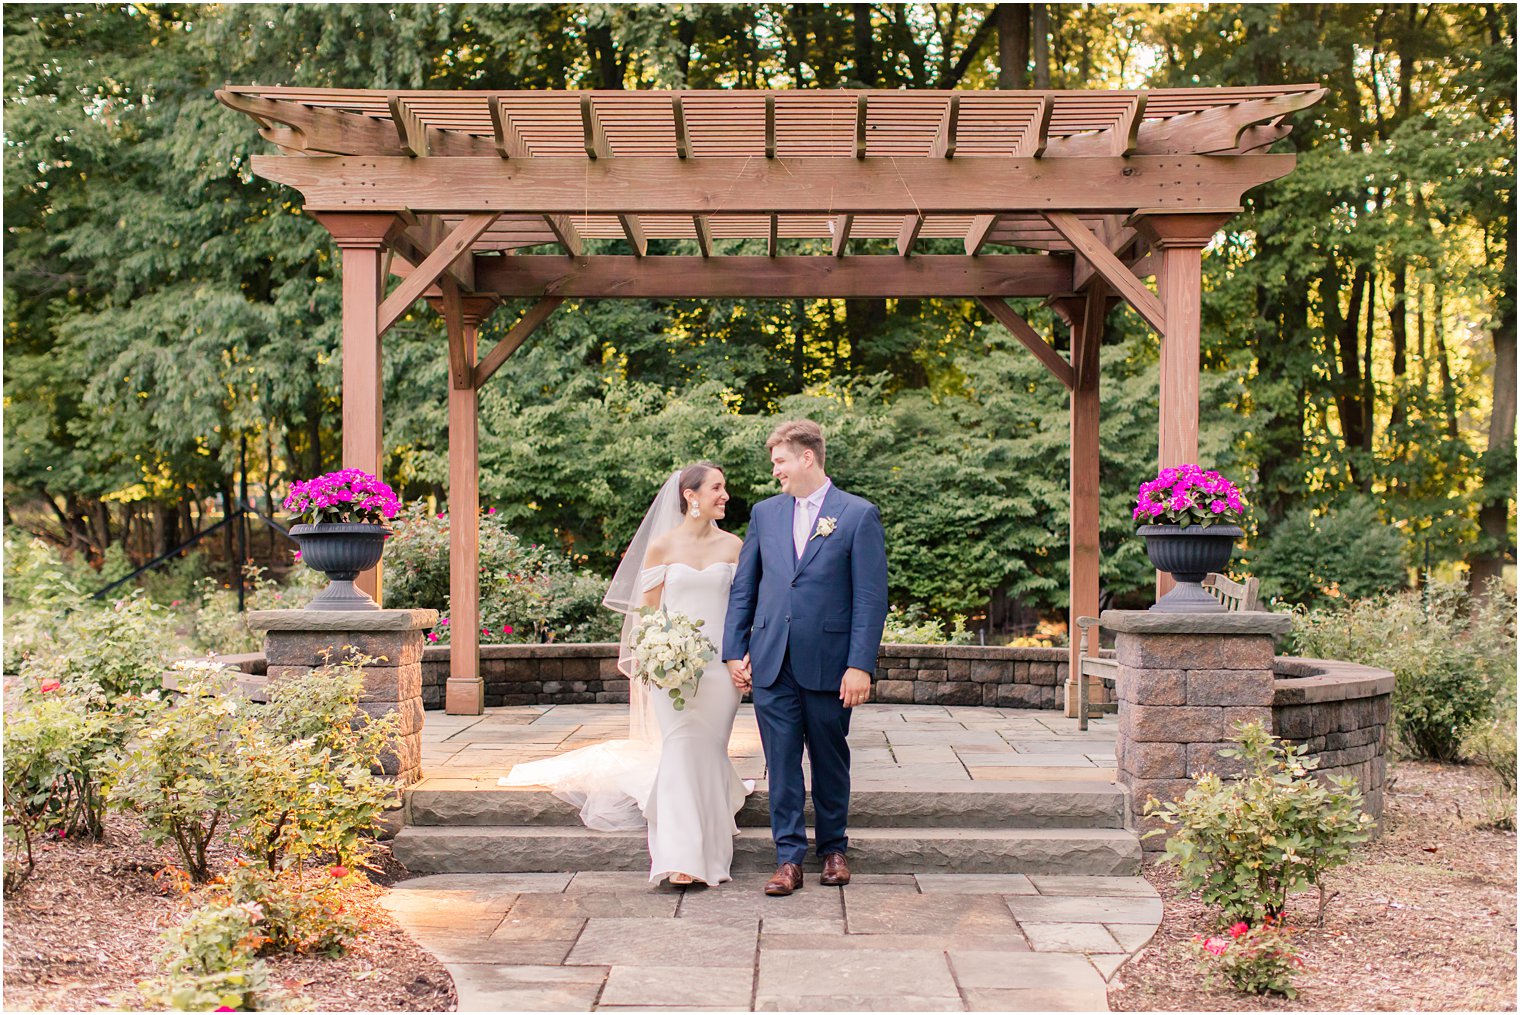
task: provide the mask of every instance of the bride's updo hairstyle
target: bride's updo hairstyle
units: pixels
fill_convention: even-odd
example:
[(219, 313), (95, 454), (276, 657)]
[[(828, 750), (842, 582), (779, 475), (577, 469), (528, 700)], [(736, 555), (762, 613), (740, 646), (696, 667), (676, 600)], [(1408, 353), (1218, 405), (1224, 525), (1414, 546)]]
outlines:
[(709, 461), (701, 461), (687, 466), (680, 473), (678, 484), (681, 500), (679, 509), (683, 515), (690, 510), (690, 505), (684, 496), (687, 491), (698, 492), (706, 481), (710, 471), (717, 471), (726, 477), (726, 473), (721, 466)]

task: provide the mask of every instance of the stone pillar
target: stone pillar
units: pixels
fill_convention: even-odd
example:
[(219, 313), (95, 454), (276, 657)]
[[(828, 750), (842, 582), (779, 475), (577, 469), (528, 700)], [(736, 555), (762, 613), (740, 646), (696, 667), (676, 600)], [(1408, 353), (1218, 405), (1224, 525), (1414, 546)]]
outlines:
[(423, 632), (436, 624), (439, 614), (434, 610), (327, 611), (288, 609), (248, 612), (249, 627), (266, 632), (265, 653), (269, 681), (302, 674), (325, 663), (324, 652), (336, 663), (356, 653), (375, 658), (375, 663), (363, 667), (364, 684), (358, 708), (372, 717), (399, 714), (398, 740), (382, 757), (379, 771), (404, 787), (422, 778), (421, 763)]
[[(1148, 796), (1167, 801), (1184, 795), (1196, 775), (1209, 770), (1227, 776), (1235, 771), (1235, 761), (1220, 756), (1236, 723), (1258, 721), (1272, 729), (1274, 637), (1292, 628), (1287, 615), (1256, 612), (1210, 614), (1173, 614), (1109, 610), (1100, 615), (1101, 626), (1116, 633), (1117, 687), (1120, 702), (1116, 754), (1118, 778), (1128, 798), (1130, 828), (1143, 832), (1162, 825), (1141, 815)], [(1147, 853), (1164, 849), (1164, 841), (1156, 838), (1142, 840)]]

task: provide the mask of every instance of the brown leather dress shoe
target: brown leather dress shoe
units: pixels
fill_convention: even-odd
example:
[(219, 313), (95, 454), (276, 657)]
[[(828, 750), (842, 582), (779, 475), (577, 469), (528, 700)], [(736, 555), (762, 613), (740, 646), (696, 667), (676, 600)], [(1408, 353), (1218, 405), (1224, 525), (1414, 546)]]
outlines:
[(821, 883), (826, 886), (842, 886), (850, 883), (851, 875), (844, 853), (832, 852), (825, 855)]
[(794, 863), (782, 863), (773, 877), (767, 883), (764, 890), (767, 896), (787, 896), (804, 886), (803, 873), (801, 867)]

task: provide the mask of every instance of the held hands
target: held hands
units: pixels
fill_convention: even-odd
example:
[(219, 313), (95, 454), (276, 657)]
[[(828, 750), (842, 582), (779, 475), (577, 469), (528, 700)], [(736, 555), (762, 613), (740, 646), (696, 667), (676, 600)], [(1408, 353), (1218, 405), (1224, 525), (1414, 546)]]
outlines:
[(845, 670), (842, 678), (840, 690), (840, 698), (845, 708), (852, 708), (869, 700), (871, 689), (871, 681), (870, 674), (863, 670), (851, 667)]
[(726, 661), (734, 686), (742, 693), (752, 689), (752, 675), (750, 657), (748, 653), (741, 660), (730, 660)]

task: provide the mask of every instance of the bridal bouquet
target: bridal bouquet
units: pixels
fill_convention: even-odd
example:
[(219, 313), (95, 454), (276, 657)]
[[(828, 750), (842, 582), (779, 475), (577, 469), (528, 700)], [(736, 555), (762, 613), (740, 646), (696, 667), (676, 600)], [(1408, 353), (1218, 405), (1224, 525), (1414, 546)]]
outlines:
[(635, 675), (646, 684), (666, 691), (672, 699), (673, 706), (677, 711), (684, 710), (687, 696), (695, 694), (704, 666), (714, 658), (715, 651), (710, 641), (698, 631), (704, 621), (659, 607), (640, 610), (641, 619), (633, 641), (634, 654), (637, 661)]

